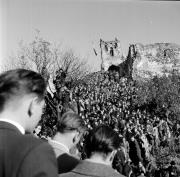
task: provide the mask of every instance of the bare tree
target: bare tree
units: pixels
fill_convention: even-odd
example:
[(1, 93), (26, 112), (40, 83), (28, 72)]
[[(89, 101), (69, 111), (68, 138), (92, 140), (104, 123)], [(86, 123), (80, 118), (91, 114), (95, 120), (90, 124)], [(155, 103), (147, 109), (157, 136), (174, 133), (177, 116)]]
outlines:
[(70, 79), (77, 80), (75, 79), (80, 79), (85, 76), (85, 75), (89, 73), (89, 71), (87, 65), (87, 60), (83, 59), (80, 60), (78, 56), (75, 55), (72, 49), (69, 50), (65, 51), (62, 55), (58, 61), (60, 63), (62, 63), (58, 65), (67, 73), (67, 77)]
[(42, 73), (42, 71), (45, 67), (50, 74), (51, 74), (51, 67), (53, 64), (54, 63), (53, 58), (53, 53), (51, 47), (51, 43), (42, 38), (38, 35), (37, 35), (33, 41), (28, 45), (21, 44), (20, 46), (20, 50), (18, 53), (18, 61), (20, 66), (24, 68), (29, 68), (29, 67), (40, 73)]
[(13, 58), (10, 63), (9, 61), (6, 65), (6, 71), (7, 69), (18, 68), (22, 68), (31, 69), (36, 71), (44, 75), (46, 73), (47, 75), (47, 73), (53, 77), (55, 76), (55, 71), (59, 70), (60, 68), (64, 70), (66, 72), (67, 76), (68, 79), (72, 79), (74, 80), (79, 79), (88, 73), (89, 73), (89, 69), (87, 66), (87, 60), (84, 58), (78, 57), (72, 49), (69, 49), (65, 51), (62, 51), (61, 47), (59, 45), (58, 47), (53, 45), (49, 42), (41, 37), (38, 30), (37, 33), (33, 41), (29, 44), (23, 44), (23, 42), (20, 43), (20, 49), (16, 57), (10, 57)]

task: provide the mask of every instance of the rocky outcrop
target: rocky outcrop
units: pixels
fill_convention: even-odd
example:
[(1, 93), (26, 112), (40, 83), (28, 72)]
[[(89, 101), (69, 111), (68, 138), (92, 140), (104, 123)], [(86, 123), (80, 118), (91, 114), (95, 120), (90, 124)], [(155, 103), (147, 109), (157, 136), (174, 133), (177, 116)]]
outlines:
[[(125, 60), (124, 58), (123, 61), (119, 56), (118, 63), (119, 71), (122, 72), (122, 68), (125, 73), (126, 73), (128, 69), (127, 67), (130, 64), (128, 58), (133, 58), (133, 63), (131, 67), (132, 69), (132, 76), (133, 80), (144, 80), (148, 79), (154, 76), (161, 76), (164, 74), (168, 75), (170, 73), (174, 70), (180, 73), (180, 45), (175, 44), (171, 43), (161, 43), (149, 44), (145, 45), (137, 43), (138, 44), (133, 44), (129, 46), (135, 46), (135, 50), (134, 52), (130, 52), (130, 50), (133, 48), (129, 47), (129, 52), (131, 55), (127, 56)], [(84, 79), (86, 83), (93, 83), (93, 82), (98, 80), (103, 77), (106, 72), (102, 71), (97, 72), (89, 74)], [(126, 63), (125, 67), (121, 67), (122, 63)], [(127, 76), (122, 76), (120, 73), (120, 76), (125, 77)], [(111, 64), (115, 65), (117, 64), (112, 63)], [(135, 55), (133, 54), (131, 53), (136, 53)]]
[(135, 44), (137, 54), (133, 64), (133, 77), (135, 80), (141, 78), (149, 78), (149, 77), (157, 75), (157, 76), (161, 76), (164, 74), (168, 74), (173, 70), (180, 71), (180, 45), (175, 44), (171, 43), (157, 43), (153, 44), (149, 44), (147, 45), (139, 44)]

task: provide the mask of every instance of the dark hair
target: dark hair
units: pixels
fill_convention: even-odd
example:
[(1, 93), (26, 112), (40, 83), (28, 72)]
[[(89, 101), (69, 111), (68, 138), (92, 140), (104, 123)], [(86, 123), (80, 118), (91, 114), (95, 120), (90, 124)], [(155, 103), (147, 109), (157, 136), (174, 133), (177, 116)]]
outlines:
[(41, 100), (43, 99), (46, 88), (46, 84), (44, 80), (41, 75), (35, 72), (30, 70), (20, 69), (16, 69), (14, 70), (10, 70), (5, 72), (0, 75), (0, 113), (4, 108), (5, 104), (14, 97), (29, 94), (34, 94), (38, 96), (39, 100)]
[(174, 165), (176, 164), (175, 161), (170, 161), (172, 162), (169, 164)]
[(84, 123), (80, 116), (77, 114), (73, 112), (70, 111), (65, 113), (61, 116), (63, 117), (58, 118), (57, 123), (57, 132), (64, 133), (68, 131), (71, 131), (76, 130), (80, 132), (82, 132), (84, 129)]
[(87, 140), (85, 144), (86, 153), (88, 158), (92, 155), (93, 152), (97, 152), (102, 153), (106, 155), (114, 150), (118, 149), (120, 145), (120, 139), (118, 135), (114, 130), (109, 127), (105, 125), (101, 125), (90, 131), (89, 136), (88, 134)]

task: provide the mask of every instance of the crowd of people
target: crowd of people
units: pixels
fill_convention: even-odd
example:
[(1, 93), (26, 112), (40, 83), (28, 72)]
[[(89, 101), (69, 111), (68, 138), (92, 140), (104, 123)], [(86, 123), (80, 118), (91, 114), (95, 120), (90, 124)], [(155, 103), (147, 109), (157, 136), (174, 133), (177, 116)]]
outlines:
[(176, 177), (180, 176), (176, 161), (170, 159), (168, 164), (157, 163), (157, 156), (160, 149), (168, 147), (172, 144), (172, 139), (175, 139), (176, 145), (180, 145), (180, 126), (178, 123), (174, 124), (168, 117), (166, 111), (159, 115), (150, 110), (137, 105), (136, 82), (125, 78), (119, 78), (118, 72), (100, 72), (71, 87), (65, 83), (66, 75), (61, 71), (57, 75), (54, 81), (56, 92), (51, 95), (46, 89), (46, 83), (42, 76), (32, 71), (20, 69), (5, 72), (0, 75), (0, 172), (0, 176), (7, 177), (17, 176), (20, 177), (27, 176), (31, 177), (38, 176), (60, 176), (68, 177), (73, 176), (92, 176), (107, 177), (111, 176), (142, 177), (159, 177), (163, 176)]
[[(129, 163), (132, 170), (130, 173), (134, 173), (135, 176), (139, 175), (142, 173), (147, 176), (155, 176), (155, 172), (157, 171), (157, 165), (154, 161), (154, 157), (157, 155), (156, 150), (162, 147), (169, 146), (174, 135), (173, 128), (174, 130), (173, 124), (168, 118), (165, 112), (159, 115), (148, 109), (143, 109), (135, 104), (137, 99), (135, 81), (129, 81), (125, 78), (119, 78), (118, 72), (102, 74), (87, 83), (83, 83), (74, 88), (72, 98), (77, 102), (79, 115), (82, 117), (88, 129), (92, 129), (97, 126), (103, 124), (101, 123), (108, 125), (118, 133), (121, 139), (121, 145), (117, 154), (116, 162), (114, 162), (114, 167), (122, 174), (128, 176), (127, 167)], [(177, 123), (176, 136), (179, 142), (180, 138), (179, 133), (180, 128), (179, 124)], [(176, 143), (179, 144), (180, 142)]]
[[(61, 114), (69, 110), (77, 113), (82, 119), (87, 129), (87, 132), (102, 124), (110, 127), (117, 132), (121, 140), (121, 144), (118, 150), (118, 152), (113, 163), (113, 167), (121, 174), (128, 176), (136, 176), (140, 175), (153, 176), (160, 171), (159, 166), (156, 159), (158, 149), (169, 146), (172, 142), (172, 138), (176, 137), (176, 144), (180, 145), (180, 126), (177, 122), (176, 127), (169, 119), (165, 111), (160, 114), (157, 114), (152, 111), (136, 104), (137, 97), (135, 81), (129, 80), (126, 78), (119, 78), (118, 72), (110, 71), (112, 72), (99, 72), (86, 78), (84, 82), (80, 82), (72, 88), (70, 88), (61, 82), (62, 85), (57, 89), (57, 92), (52, 100), (56, 100), (58, 109)], [(84, 148), (86, 141), (84, 138), (79, 144), (80, 158), (85, 160), (87, 157)], [(52, 136), (56, 126), (52, 123), (48, 131), (46, 132), (46, 136)], [(164, 170), (169, 164), (163, 164)], [(61, 95), (57, 97), (58, 89)], [(46, 119), (48, 123), (53, 121), (50, 120)], [(43, 128), (47, 130), (47, 127)]]

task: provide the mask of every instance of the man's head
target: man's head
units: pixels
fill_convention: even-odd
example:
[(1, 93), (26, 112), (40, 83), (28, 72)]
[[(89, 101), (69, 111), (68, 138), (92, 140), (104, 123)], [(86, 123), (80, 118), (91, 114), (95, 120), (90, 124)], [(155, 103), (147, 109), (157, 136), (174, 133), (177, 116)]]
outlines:
[(46, 85), (44, 80), (41, 75), (35, 72), (29, 70), (21, 69), (16, 69), (14, 70), (10, 70), (1, 74), (0, 77), (0, 116), (1, 118), (12, 119), (18, 122), (24, 127), (26, 131), (30, 131), (31, 132), (35, 127), (40, 119), (42, 113), (42, 109), (44, 105), (44, 94), (46, 89)]
[(171, 166), (174, 166), (176, 164), (175, 161), (171, 161), (170, 165), (171, 163)]
[(58, 140), (60, 137), (62, 142), (62, 137), (65, 137), (65, 141), (64, 142), (68, 147), (72, 147), (72, 146), (77, 144), (78, 143), (80, 139), (82, 134), (84, 133), (85, 129), (84, 123), (81, 117), (77, 114), (71, 111), (70, 111), (63, 114), (62, 117), (59, 117), (57, 123), (57, 131), (55, 135), (56, 140)]

